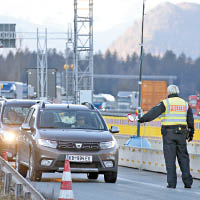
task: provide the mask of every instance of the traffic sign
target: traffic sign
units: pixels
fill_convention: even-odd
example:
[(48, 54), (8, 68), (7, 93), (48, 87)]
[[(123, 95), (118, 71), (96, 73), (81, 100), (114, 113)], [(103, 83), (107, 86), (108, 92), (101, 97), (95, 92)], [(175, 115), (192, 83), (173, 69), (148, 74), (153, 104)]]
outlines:
[(127, 116), (129, 121), (134, 122), (135, 120), (135, 116), (134, 116), (131, 114), (129, 112)]
[(16, 35), (15, 28), (16, 24), (0, 24), (0, 48), (14, 48), (16, 47), (15, 42), (16, 44)]

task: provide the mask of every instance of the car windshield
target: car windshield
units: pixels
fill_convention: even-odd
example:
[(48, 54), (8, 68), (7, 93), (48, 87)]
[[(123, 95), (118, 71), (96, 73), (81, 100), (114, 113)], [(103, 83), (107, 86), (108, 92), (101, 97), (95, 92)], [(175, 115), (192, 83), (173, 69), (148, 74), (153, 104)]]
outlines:
[(6, 105), (4, 109), (2, 117), (2, 121), (4, 124), (13, 125), (20, 125), (22, 124), (29, 109), (32, 105), (32, 104), (30, 105)]
[(67, 129), (86, 129), (103, 130), (107, 130), (107, 128), (103, 119), (99, 113), (94, 111), (86, 111), (70, 110), (72, 111), (66, 110), (59, 110), (51, 109), (53, 110), (48, 109), (41, 111), (40, 115), (39, 124), (38, 123), (39, 128), (48, 128)]

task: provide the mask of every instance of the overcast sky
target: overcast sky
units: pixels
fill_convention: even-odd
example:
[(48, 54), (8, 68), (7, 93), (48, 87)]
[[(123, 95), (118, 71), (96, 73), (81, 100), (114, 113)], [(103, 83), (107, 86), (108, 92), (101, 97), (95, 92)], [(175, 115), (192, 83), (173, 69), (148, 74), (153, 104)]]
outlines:
[[(73, 22), (73, 0), (19, 0), (7, 0), (1, 2), (0, 11), (0, 15), (5, 15), (27, 20), (34, 23), (44, 25), (48, 25), (52, 24), (58, 25), (67, 26), (68, 23)], [(111, 28), (116, 25), (133, 21), (141, 16), (142, 0), (93, 0), (94, 4), (94, 25), (96, 31), (104, 31)], [(164, 2), (167, 0), (146, 0), (146, 9), (147, 11), (162, 2)], [(196, 3), (200, 3), (200, 0), (168, 0), (168, 2), (176, 3), (187, 2)]]
[[(73, 23), (74, 11), (74, 0), (6, 0), (1, 2), (0, 11), (0, 16), (7, 16), (30, 22), (29, 25), (21, 24), (17, 22), (11, 20), (11, 21), (0, 18), (0, 23), (17, 23), (17, 31), (20, 32), (36, 32), (36, 28), (39, 27), (39, 31), (43, 31), (42, 27), (46, 27), (48, 30), (48, 32), (54, 31), (59, 32), (66, 32), (69, 23)], [(94, 6), (94, 47), (95, 51), (101, 50), (103, 52), (105, 51), (112, 42), (112, 41), (117, 39), (127, 28), (133, 24), (136, 19), (141, 18), (142, 12), (142, 4), (143, 0), (93, 0)], [(146, 12), (147, 12), (159, 4), (164, 2), (179, 3), (185, 2), (196, 3), (200, 3), (200, 0), (145, 0), (146, 4), (145, 8)], [(63, 51), (65, 47), (65, 42), (62, 40), (58, 41), (54, 41), (48, 40), (48, 47), (50, 48), (55, 47), (60, 50)], [(36, 44), (35, 40), (23, 40), (19, 48), (23, 48), (27, 47), (31, 49), (36, 49)], [(0, 54), (2, 50), (4, 52), (8, 52), (9, 49), (0, 50)], [(37, 25), (34, 26), (29, 26), (33, 23)], [(19, 45), (17, 42), (17, 48)]]

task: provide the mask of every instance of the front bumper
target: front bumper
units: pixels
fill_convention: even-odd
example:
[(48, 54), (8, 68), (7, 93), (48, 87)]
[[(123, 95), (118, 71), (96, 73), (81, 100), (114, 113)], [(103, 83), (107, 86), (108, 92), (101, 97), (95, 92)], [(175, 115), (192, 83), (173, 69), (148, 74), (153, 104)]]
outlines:
[[(62, 151), (57, 149), (53, 149), (41, 146), (38, 145), (35, 149), (35, 159), (36, 169), (41, 171), (44, 172), (61, 172), (64, 170), (64, 166), (65, 160), (66, 155), (77, 155), (92, 156), (92, 162), (70, 162), (70, 166), (71, 172), (76, 173), (83, 173), (96, 172), (100, 174), (102, 174), (109, 171), (110, 172), (116, 172), (118, 167), (118, 148), (116, 147), (104, 150), (94, 151), (70, 151), (72, 152), (66, 151)], [(41, 165), (41, 161), (45, 159), (46, 160), (53, 160), (51, 165), (49, 166), (43, 166)], [(104, 163), (106, 161), (111, 161), (113, 165), (112, 167), (106, 167)]]

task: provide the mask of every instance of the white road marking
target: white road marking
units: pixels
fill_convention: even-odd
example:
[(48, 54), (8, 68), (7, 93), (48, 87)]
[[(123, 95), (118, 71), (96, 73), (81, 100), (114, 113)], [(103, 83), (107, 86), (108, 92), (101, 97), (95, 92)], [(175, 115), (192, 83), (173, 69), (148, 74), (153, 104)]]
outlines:
[[(131, 180), (129, 179), (118, 177), (118, 180), (125, 181), (131, 183), (137, 184), (144, 185), (157, 188), (163, 189), (167, 189), (166, 186), (159, 185), (151, 183), (144, 182)], [(191, 189), (180, 189), (176, 188), (176, 189), (172, 191), (183, 193), (190, 193), (195, 194), (200, 196), (200, 192), (196, 192)]]

